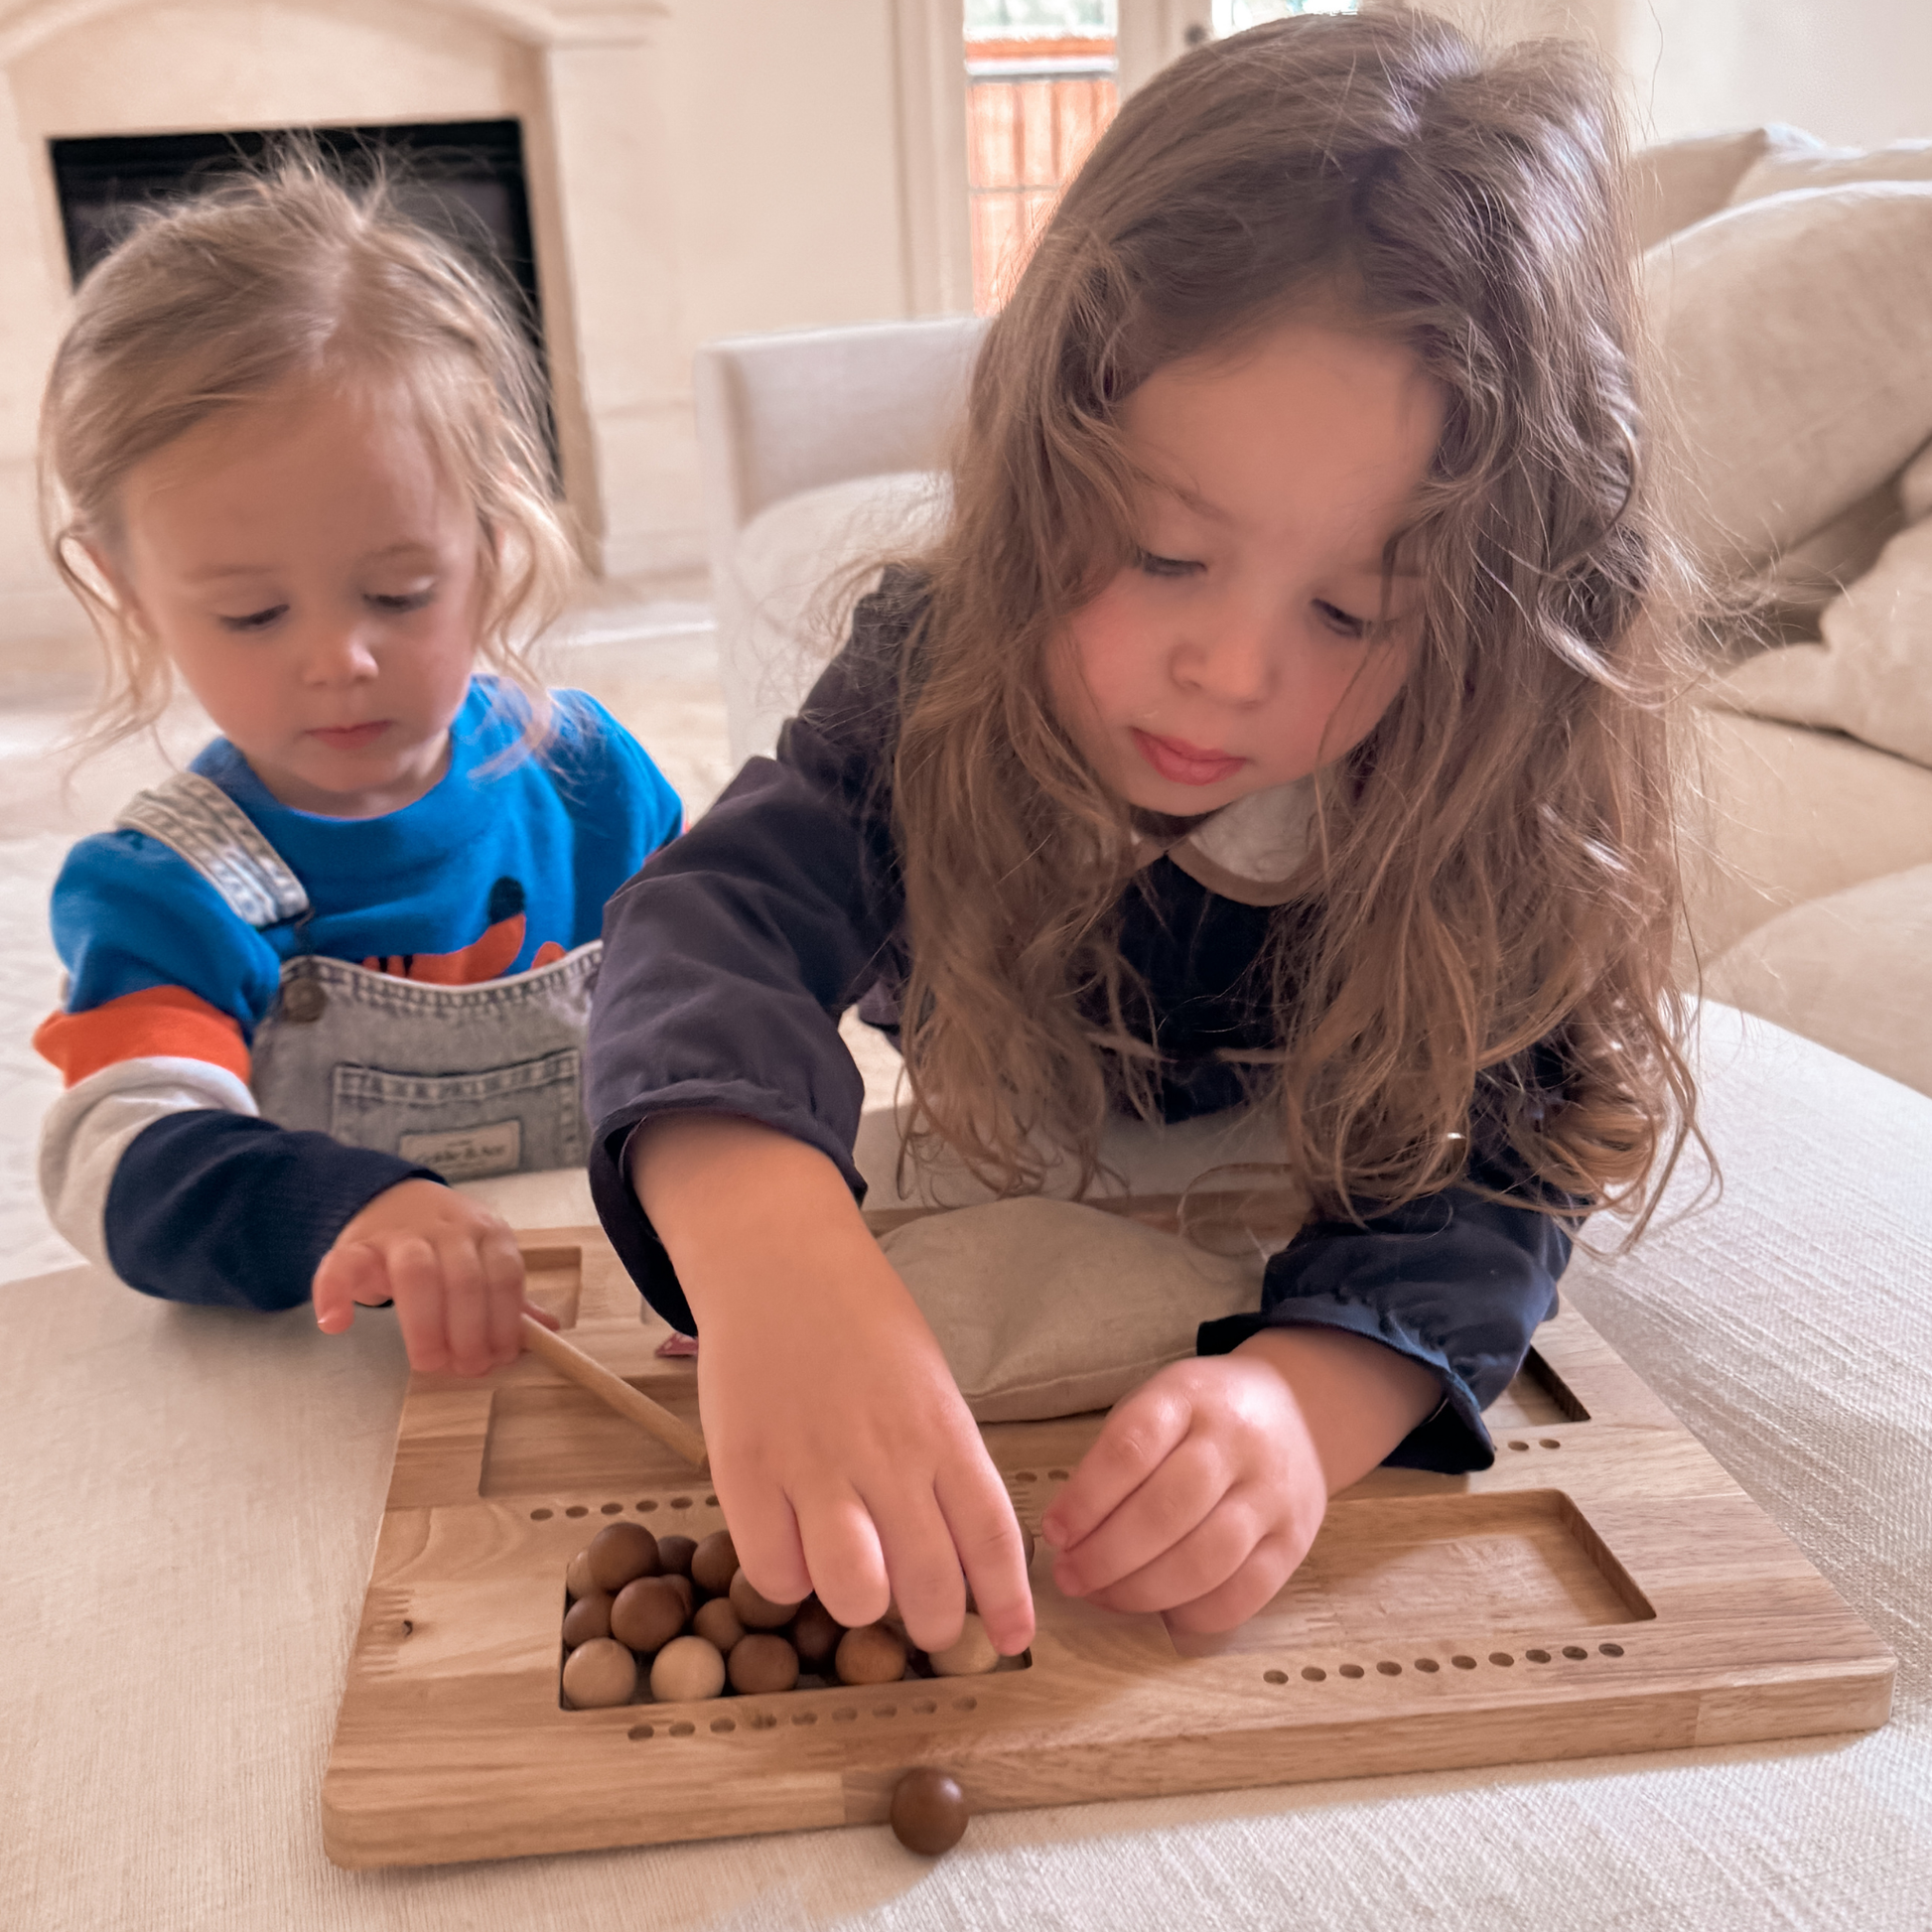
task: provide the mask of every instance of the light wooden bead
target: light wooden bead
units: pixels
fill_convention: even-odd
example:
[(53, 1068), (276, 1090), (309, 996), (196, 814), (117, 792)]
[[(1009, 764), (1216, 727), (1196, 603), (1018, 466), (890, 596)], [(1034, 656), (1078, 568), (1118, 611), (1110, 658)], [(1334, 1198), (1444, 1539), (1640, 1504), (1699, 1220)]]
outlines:
[(693, 1631), (713, 1644), (721, 1653), (729, 1656), (747, 1633), (728, 1598), (718, 1597), (708, 1601), (698, 1608), (692, 1620)]
[(956, 1676), (983, 1674), (993, 1671), (998, 1665), (999, 1655), (979, 1615), (968, 1613), (960, 1636), (952, 1645), (928, 1653), (935, 1675)]
[(791, 1620), (803, 1599), (790, 1602), (776, 1602), (763, 1596), (754, 1588), (743, 1571), (739, 1570), (732, 1577), (728, 1592), (732, 1607), (748, 1630), (774, 1630)]
[(838, 1644), (834, 1665), (839, 1682), (849, 1685), (876, 1685), (898, 1681), (903, 1676), (907, 1659), (906, 1645), (897, 1633), (880, 1623), (848, 1630)]
[(598, 1587), (591, 1572), (588, 1548), (579, 1551), (570, 1561), (565, 1574), (566, 1589), (573, 1599), (589, 1594)]
[(678, 1637), (664, 1646), (651, 1666), (649, 1684), (652, 1698), (660, 1702), (682, 1702), (716, 1698), (726, 1682), (726, 1662), (716, 1647), (702, 1637), (690, 1635)]
[(636, 1661), (625, 1646), (609, 1637), (590, 1640), (571, 1652), (564, 1664), (562, 1676), (563, 1691), (572, 1705), (583, 1710), (626, 1704), (635, 1692), (637, 1680)]

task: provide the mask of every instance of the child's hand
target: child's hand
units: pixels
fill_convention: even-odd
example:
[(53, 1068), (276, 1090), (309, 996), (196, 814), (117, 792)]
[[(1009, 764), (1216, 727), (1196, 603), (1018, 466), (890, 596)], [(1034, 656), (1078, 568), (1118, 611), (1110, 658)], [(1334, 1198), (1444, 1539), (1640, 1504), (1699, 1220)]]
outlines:
[(958, 1638), (968, 1584), (994, 1645), (1012, 1655), (1033, 1637), (1032, 1601), (1014, 1509), (928, 1325), (859, 1215), (843, 1180), (825, 1156), (769, 1129), (720, 1116), (657, 1122), (641, 1142), (631, 1173), (700, 1321), (699, 1394), (713, 1479), (750, 1584), (774, 1601), (798, 1600), (814, 1587), (832, 1616), (851, 1626), (878, 1620), (895, 1599), (912, 1643), (930, 1650)]
[(476, 1376), (514, 1360), (522, 1348), (520, 1316), (526, 1310), (554, 1327), (550, 1317), (525, 1300), (523, 1259), (506, 1224), (486, 1209), (442, 1183), (411, 1177), (380, 1192), (347, 1223), (316, 1271), (312, 1292), (318, 1326), (332, 1334), (350, 1326), (356, 1305), (374, 1306), (393, 1301), (411, 1368)]
[(1173, 1626), (1201, 1633), (1228, 1629), (1250, 1617), (1275, 1595), (1306, 1555), (1324, 1516), (1327, 1496), (1379, 1462), (1434, 1406), (1442, 1391), (1431, 1371), (1371, 1341), (1333, 1329), (1264, 1330), (1232, 1354), (1171, 1364), (1116, 1406), (1100, 1436), (1042, 1519), (1042, 1538), (1059, 1553), (1053, 1576), (1061, 1590), (1119, 1611), (1166, 1611)]

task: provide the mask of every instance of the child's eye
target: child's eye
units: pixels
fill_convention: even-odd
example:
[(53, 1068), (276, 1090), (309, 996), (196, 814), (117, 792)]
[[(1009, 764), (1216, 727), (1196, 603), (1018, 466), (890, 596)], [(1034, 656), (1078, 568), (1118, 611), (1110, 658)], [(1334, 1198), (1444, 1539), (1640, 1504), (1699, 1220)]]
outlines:
[(247, 614), (233, 617), (221, 616), (218, 621), (224, 628), (232, 632), (245, 633), (263, 630), (269, 627), (287, 613), (288, 605), (282, 604)]
[(1314, 608), (1324, 623), (1338, 634), (1355, 639), (1366, 638), (1372, 626), (1370, 621), (1352, 616), (1338, 607), (1323, 601), (1316, 601)]
[(1202, 567), (1198, 562), (1166, 557), (1140, 550), (1136, 559), (1136, 567), (1144, 573), (1159, 578), (1178, 578), (1197, 573)]
[(424, 609), (433, 601), (435, 595), (434, 586), (399, 594), (370, 594), (366, 601), (375, 609), (387, 615), (404, 615)]

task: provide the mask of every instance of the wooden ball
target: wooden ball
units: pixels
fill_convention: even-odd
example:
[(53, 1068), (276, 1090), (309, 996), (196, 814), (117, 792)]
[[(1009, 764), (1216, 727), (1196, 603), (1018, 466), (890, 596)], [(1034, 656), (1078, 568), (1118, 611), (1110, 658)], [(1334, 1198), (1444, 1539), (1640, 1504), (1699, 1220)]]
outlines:
[(928, 1653), (935, 1674), (943, 1676), (975, 1675), (990, 1672), (997, 1667), (999, 1656), (981, 1618), (969, 1613), (965, 1618), (960, 1637), (951, 1645)]
[(637, 1674), (636, 1661), (624, 1645), (608, 1637), (590, 1640), (571, 1652), (563, 1665), (562, 1682), (564, 1693), (572, 1705), (583, 1710), (626, 1704), (636, 1690)]
[(683, 1600), (667, 1579), (641, 1578), (626, 1586), (616, 1597), (611, 1608), (611, 1633), (616, 1639), (636, 1651), (647, 1653), (657, 1651), (679, 1635), (687, 1622)]
[(696, 1592), (689, 1578), (678, 1573), (656, 1579), (677, 1593), (684, 1606), (686, 1618), (690, 1618), (696, 1605)]
[(622, 1522), (610, 1524), (593, 1539), (588, 1550), (590, 1572), (598, 1587), (615, 1593), (635, 1579), (654, 1574), (658, 1565), (656, 1538), (649, 1531), (635, 1523)]
[(928, 1857), (936, 1857), (951, 1849), (963, 1835), (970, 1815), (958, 1781), (934, 1768), (921, 1766), (906, 1772), (896, 1785), (891, 1803), (890, 1820), (895, 1835), (907, 1850)]
[(748, 1630), (774, 1630), (790, 1621), (799, 1607), (799, 1601), (775, 1602), (763, 1596), (753, 1587), (744, 1572), (740, 1570), (732, 1576), (728, 1592), (732, 1607)]
[(692, 1555), (689, 1574), (696, 1586), (714, 1595), (723, 1595), (729, 1590), (732, 1579), (739, 1567), (739, 1561), (730, 1532), (721, 1530), (708, 1536), (697, 1544)]
[(880, 1623), (848, 1630), (838, 1643), (835, 1658), (835, 1671), (840, 1682), (849, 1685), (876, 1685), (898, 1681), (906, 1669), (907, 1651), (903, 1638), (884, 1624)]
[(591, 1573), (588, 1548), (579, 1551), (570, 1561), (566, 1571), (565, 1580), (567, 1591), (572, 1598), (584, 1596), (598, 1587)]
[(692, 1631), (710, 1642), (723, 1654), (729, 1656), (746, 1634), (745, 1628), (727, 1597), (712, 1598), (699, 1607), (692, 1619)]
[(697, 1546), (695, 1540), (682, 1534), (673, 1534), (657, 1538), (657, 1550), (660, 1574), (689, 1576), (693, 1554)]
[(565, 1645), (574, 1647), (596, 1639), (608, 1638), (612, 1635), (610, 1615), (614, 1598), (611, 1593), (593, 1589), (572, 1603), (563, 1618), (562, 1635)]
[(1019, 1525), (1023, 1543), (1026, 1565), (1031, 1568), (1036, 1548), (1036, 1541), (1034, 1533), (1023, 1523)]
[(726, 1662), (715, 1646), (699, 1636), (680, 1636), (665, 1645), (651, 1665), (649, 1684), (652, 1698), (661, 1702), (680, 1702), (714, 1698), (722, 1691), (726, 1680)]
[(813, 1594), (800, 1607), (791, 1626), (791, 1641), (802, 1661), (813, 1666), (825, 1663), (834, 1653), (845, 1629)]
[(744, 1694), (778, 1693), (792, 1690), (799, 1676), (799, 1657), (793, 1646), (782, 1637), (761, 1632), (747, 1635), (732, 1649), (728, 1661), (728, 1674), (733, 1688)]

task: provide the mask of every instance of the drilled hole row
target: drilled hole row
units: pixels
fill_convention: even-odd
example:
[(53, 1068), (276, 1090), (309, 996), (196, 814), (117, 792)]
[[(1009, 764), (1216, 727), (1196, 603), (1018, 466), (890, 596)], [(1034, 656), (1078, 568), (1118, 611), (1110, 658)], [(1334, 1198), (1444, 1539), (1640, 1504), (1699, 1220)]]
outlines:
[[(638, 1515), (649, 1516), (663, 1507), (675, 1512), (686, 1512), (700, 1505), (700, 1500), (690, 1495), (676, 1495), (662, 1503), (656, 1498), (642, 1498), (630, 1506)], [(607, 1518), (622, 1515), (626, 1506), (621, 1501), (606, 1501), (597, 1512)], [(567, 1507), (560, 1513), (569, 1519), (583, 1519), (592, 1513), (589, 1505), (578, 1504)], [(530, 1509), (530, 1520), (540, 1522), (550, 1520), (560, 1512), (546, 1506)], [(703, 1506), (717, 1508), (719, 1498), (714, 1494), (705, 1494), (701, 1500)]]
[[(722, 1736), (732, 1734), (742, 1727), (759, 1733), (779, 1727), (779, 1716), (760, 1708), (709, 1720), (707, 1727), (710, 1734)], [(871, 1706), (868, 1715), (876, 1721), (890, 1721), (904, 1713), (921, 1717), (937, 1716), (941, 1701), (923, 1696), (904, 1705), (886, 1703)], [(628, 1727), (627, 1738), (639, 1741), (661, 1736), (690, 1737), (700, 1728), (694, 1721), (680, 1720), (669, 1724), (642, 1723)], [(857, 1705), (840, 1705), (829, 1712), (830, 1722), (840, 1725), (858, 1723), (862, 1713)], [(792, 1713), (788, 1721), (793, 1727), (808, 1728), (818, 1725), (819, 1711), (808, 1709)], [(978, 1709), (975, 1696), (961, 1696), (949, 1700), (949, 1710), (966, 1715)]]
[[(1539, 1438), (1534, 1447), (1548, 1450), (1556, 1450), (1564, 1446), (1558, 1438)], [(1533, 1447), (1530, 1442), (1519, 1439), (1509, 1439), (1506, 1444), (1507, 1449), (1514, 1451), (1527, 1451)]]
[[(1534, 1647), (1520, 1653), (1523, 1660), (1535, 1665), (1548, 1665), (1560, 1658), (1575, 1662), (1587, 1660), (1591, 1653), (1585, 1646), (1572, 1644), (1555, 1651)], [(1470, 1672), (1480, 1669), (1480, 1659), (1459, 1652), (1446, 1659), (1450, 1670)], [(1424, 1675), (1436, 1675), (1443, 1671), (1446, 1661), (1431, 1657), (1418, 1657), (1408, 1668)], [(1337, 1667), (1335, 1674), (1344, 1680), (1361, 1680), (1369, 1674), (1369, 1667), (1349, 1661)], [(1486, 1663), (1497, 1668), (1513, 1668), (1518, 1660), (1517, 1654), (1497, 1649), (1486, 1654)], [(1375, 1674), (1392, 1678), (1405, 1674), (1405, 1665), (1386, 1658), (1372, 1665)], [(1300, 1679), (1312, 1684), (1326, 1681), (1330, 1673), (1322, 1667), (1311, 1665), (1301, 1668)], [(1624, 1656), (1624, 1647), (1611, 1641), (1596, 1646), (1598, 1656), (1614, 1659)], [(1288, 1672), (1277, 1668), (1264, 1671), (1264, 1681), (1272, 1685), (1286, 1685), (1290, 1680)]]

